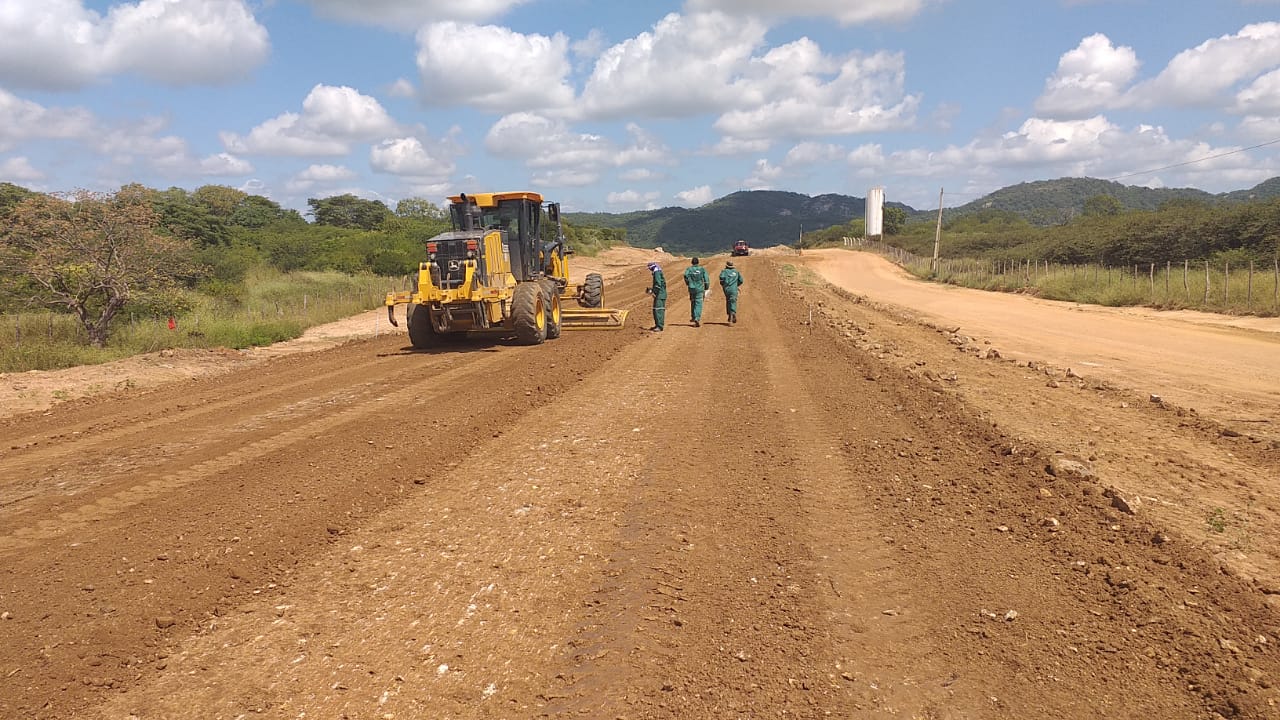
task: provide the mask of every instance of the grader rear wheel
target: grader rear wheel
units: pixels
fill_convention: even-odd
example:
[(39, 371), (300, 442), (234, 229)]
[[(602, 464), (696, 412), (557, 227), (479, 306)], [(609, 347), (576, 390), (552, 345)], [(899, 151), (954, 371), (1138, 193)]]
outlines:
[(536, 345), (542, 343), (547, 337), (547, 321), (542, 286), (536, 282), (522, 282), (515, 287), (512, 297), (511, 311), (515, 331), (518, 342), (525, 345)]

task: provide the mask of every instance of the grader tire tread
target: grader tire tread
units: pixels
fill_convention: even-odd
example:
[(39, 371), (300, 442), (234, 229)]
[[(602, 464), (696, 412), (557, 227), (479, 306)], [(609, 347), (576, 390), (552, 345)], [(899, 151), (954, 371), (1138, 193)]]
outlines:
[(598, 308), (603, 307), (603, 301), (604, 283), (602, 275), (594, 273), (586, 275), (581, 294), (580, 303), (583, 307), (590, 308)]
[(406, 317), (407, 331), (412, 345), (416, 350), (428, 349), (439, 346), (442, 340), (441, 336), (434, 329), (430, 315), (430, 309), (423, 305), (410, 305)]
[(560, 305), (559, 300), (560, 290), (559, 286), (554, 280), (545, 279), (540, 282), (543, 289), (543, 298), (546, 317), (546, 339), (553, 339), (560, 338), (562, 331), (562, 318), (560, 314)]
[(511, 309), (514, 328), (518, 342), (524, 345), (540, 345), (547, 337), (547, 328), (544, 307), (542, 301), (543, 287), (537, 282), (524, 282), (517, 285), (513, 291)]

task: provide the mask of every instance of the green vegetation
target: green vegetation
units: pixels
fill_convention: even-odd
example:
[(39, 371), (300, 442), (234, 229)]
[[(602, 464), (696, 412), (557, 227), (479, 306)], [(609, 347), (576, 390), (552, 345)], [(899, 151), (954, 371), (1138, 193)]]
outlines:
[(71, 314), (48, 312), (6, 313), (0, 321), (0, 372), (44, 370), (110, 361), (142, 353), (178, 348), (247, 348), (299, 337), (306, 328), (344, 318), (379, 306), (386, 292), (394, 287), (392, 279), (365, 274), (353, 276), (332, 271), (284, 273), (262, 265), (249, 271), (232, 296), (216, 296), (189, 290), (187, 310), (174, 316), (175, 328), (170, 330), (167, 317), (142, 310), (121, 313), (108, 343), (100, 348), (89, 344), (84, 330)]
[[(761, 248), (781, 244), (795, 246), (803, 228), (805, 233), (862, 218), (866, 202), (861, 198), (831, 194), (812, 197), (796, 193), (775, 191), (744, 191), (734, 193), (692, 210), (672, 207), (617, 215), (604, 214), (566, 213), (565, 217), (576, 225), (625, 229), (629, 244), (639, 247), (660, 247), (672, 252), (705, 253), (728, 252), (737, 238), (745, 239), (753, 247)], [(892, 202), (887, 209), (899, 208), (905, 221), (909, 208)]]
[[(423, 198), (404, 198), (393, 211), (381, 202), (345, 195), (307, 200), (313, 222), (269, 199), (224, 186), (157, 190), (132, 183), (111, 194), (43, 195), (6, 183), (0, 185), (0, 372), (55, 368), (104, 361), (167, 348), (221, 347), (242, 348), (298, 337), (306, 328), (378, 306), (388, 289), (402, 289), (402, 280), (425, 256), (424, 241), (450, 228), (448, 212)], [(624, 228), (582, 228), (565, 225), (569, 248), (586, 256), (625, 241)], [(543, 224), (547, 242), (555, 239), (554, 225)]]

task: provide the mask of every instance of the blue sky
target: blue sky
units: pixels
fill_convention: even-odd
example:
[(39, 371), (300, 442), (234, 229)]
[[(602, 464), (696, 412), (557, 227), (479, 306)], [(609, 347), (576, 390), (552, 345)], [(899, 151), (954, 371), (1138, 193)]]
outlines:
[(350, 192), (389, 203), (418, 196), (437, 202), (458, 191), (534, 189), (576, 211), (620, 212), (673, 205), (694, 207), (743, 188), (864, 196), (869, 186), (884, 185), (887, 200), (936, 209), (939, 187), (952, 207), (1009, 184), (1068, 176), (1119, 178), (1127, 184), (1225, 191), (1246, 188), (1279, 174), (1280, 116), (1280, 0), (1025, 0), (701, 0), (603, 3), (576, 0), (0, 0), (0, 180), (43, 191), (112, 190), (132, 181), (159, 188), (227, 184), (305, 211), (307, 199)]

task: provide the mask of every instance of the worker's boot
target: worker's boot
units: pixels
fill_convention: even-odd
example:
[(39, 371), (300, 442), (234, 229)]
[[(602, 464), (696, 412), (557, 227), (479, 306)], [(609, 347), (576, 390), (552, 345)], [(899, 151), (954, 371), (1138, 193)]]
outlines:
[(734, 313), (730, 313), (729, 320), (731, 324), (736, 324), (737, 320), (737, 316), (735, 311)]

